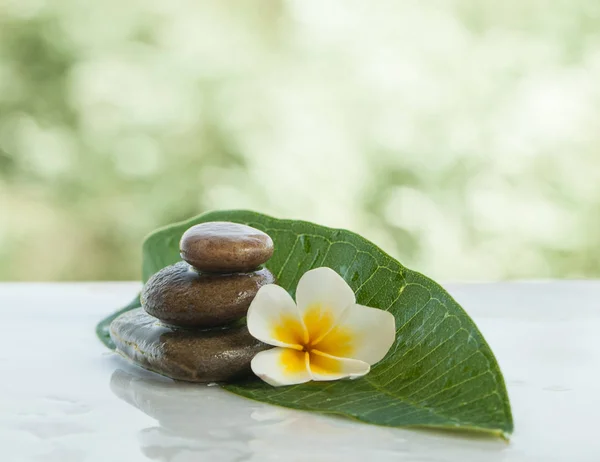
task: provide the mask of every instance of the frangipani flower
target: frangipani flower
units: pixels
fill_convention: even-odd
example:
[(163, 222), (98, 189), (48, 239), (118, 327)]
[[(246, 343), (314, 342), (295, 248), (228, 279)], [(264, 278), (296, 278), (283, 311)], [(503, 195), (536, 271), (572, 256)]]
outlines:
[(363, 376), (370, 371), (370, 366), (383, 359), (395, 340), (395, 319), (389, 312), (356, 304), (355, 294), (341, 276), (329, 268), (323, 267), (306, 272), (299, 281), (296, 292), (296, 303), (282, 287), (272, 284), (262, 286), (249, 307), (247, 321), (249, 331), (254, 337), (276, 348), (258, 353), (252, 361), (251, 366), (254, 373), (263, 380), (274, 386), (292, 385), (312, 381), (325, 381)]

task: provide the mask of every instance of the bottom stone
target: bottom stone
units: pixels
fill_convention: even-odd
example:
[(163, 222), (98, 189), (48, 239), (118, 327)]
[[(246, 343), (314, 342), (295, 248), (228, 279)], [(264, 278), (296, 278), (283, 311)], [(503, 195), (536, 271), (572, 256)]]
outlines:
[(271, 347), (257, 340), (250, 335), (246, 327), (216, 328), (205, 330), (184, 329), (165, 325), (140, 308), (125, 313), (114, 320), (110, 327), (110, 335), (117, 347), (118, 352), (142, 367), (177, 380), (196, 382), (232, 381), (250, 375), (250, 362), (257, 353)]

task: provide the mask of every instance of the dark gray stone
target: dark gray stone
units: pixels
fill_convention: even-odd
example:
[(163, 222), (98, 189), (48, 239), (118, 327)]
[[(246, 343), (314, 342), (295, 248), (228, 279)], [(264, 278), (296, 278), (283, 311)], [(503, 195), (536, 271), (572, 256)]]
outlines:
[(245, 316), (249, 306), (261, 286), (275, 282), (274, 276), (266, 269), (248, 273), (220, 274), (199, 273), (186, 262), (181, 262), (164, 268), (149, 279), (142, 290), (141, 299), (142, 305), (149, 314), (167, 323), (184, 327), (213, 327), (233, 322)]
[(223, 273), (251, 271), (267, 261), (273, 254), (273, 241), (266, 233), (246, 225), (227, 222), (208, 222), (193, 226), (184, 233), (180, 242), (180, 251), (182, 259), (201, 271)]
[(250, 362), (257, 353), (271, 347), (253, 338), (245, 326), (239, 327), (199, 330), (184, 329), (165, 325), (140, 308), (125, 313), (114, 320), (110, 327), (110, 333), (119, 353), (142, 367), (173, 379), (194, 382), (208, 382), (231, 381), (245, 377), (251, 373)]

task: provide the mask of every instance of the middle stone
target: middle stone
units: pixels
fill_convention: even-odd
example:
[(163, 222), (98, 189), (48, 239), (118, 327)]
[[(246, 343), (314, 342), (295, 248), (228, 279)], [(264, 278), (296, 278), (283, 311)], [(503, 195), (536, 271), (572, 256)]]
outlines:
[(145, 285), (141, 294), (142, 305), (146, 312), (166, 323), (183, 327), (214, 327), (230, 323), (245, 316), (249, 306), (261, 286), (275, 283), (275, 278), (270, 271), (266, 269), (245, 273), (219, 274), (202, 273), (197, 271), (184, 261), (164, 268), (152, 276)]

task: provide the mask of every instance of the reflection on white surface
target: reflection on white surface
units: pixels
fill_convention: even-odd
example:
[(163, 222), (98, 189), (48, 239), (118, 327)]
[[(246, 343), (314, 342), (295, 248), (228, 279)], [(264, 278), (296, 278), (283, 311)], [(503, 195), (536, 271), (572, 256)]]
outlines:
[(200, 455), (204, 458), (221, 462), (248, 461), (330, 461), (334, 460), (355, 461), (371, 460), (384, 462), (401, 460), (404, 455), (410, 460), (437, 461), (453, 460), (456, 454), (453, 449), (469, 447), (475, 460), (480, 449), (485, 448), (488, 460), (496, 460), (507, 447), (506, 443), (495, 439), (464, 434), (446, 434), (415, 430), (390, 429), (357, 423), (341, 418), (333, 418), (272, 406), (238, 397), (216, 387), (172, 382), (161, 378), (151, 378), (117, 369), (113, 374), (110, 383), (113, 393), (156, 420), (158, 425), (139, 431), (140, 449), (149, 459), (163, 461), (199, 460)]
[(600, 398), (597, 387), (600, 382), (600, 282), (556, 282), (449, 286), (449, 290), (475, 320), (495, 352), (506, 379), (516, 427), (509, 445), (499, 440), (432, 431), (383, 428), (271, 406), (238, 397), (219, 388), (175, 383), (129, 364), (94, 339), (95, 323), (140, 289), (138, 284), (0, 284), (0, 313), (3, 328), (0, 333), (0, 462), (141, 462), (150, 460), (176, 462), (278, 462), (366, 462), (408, 461), (413, 462), (599, 462), (600, 446), (597, 429)]

